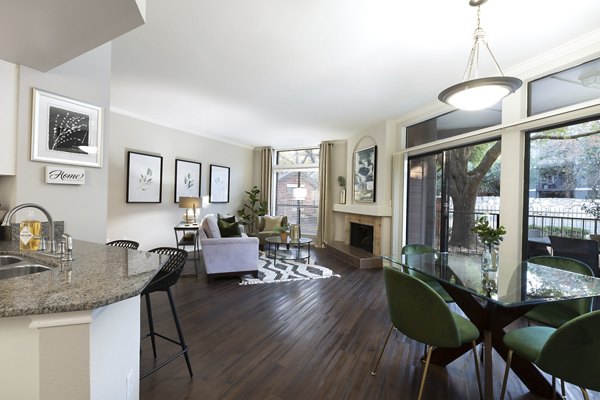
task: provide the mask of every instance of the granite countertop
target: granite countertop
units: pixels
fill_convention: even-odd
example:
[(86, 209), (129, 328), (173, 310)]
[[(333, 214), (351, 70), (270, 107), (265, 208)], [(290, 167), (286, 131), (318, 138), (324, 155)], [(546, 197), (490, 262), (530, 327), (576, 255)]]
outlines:
[(19, 241), (0, 241), (0, 254), (9, 254), (23, 256), (53, 268), (52, 270), (8, 279), (0, 279), (0, 317), (7, 317), (77, 311), (91, 310), (139, 295), (166, 261), (168, 257), (141, 251), (133, 250), (77, 240), (73, 240), (73, 261), (61, 263), (60, 259), (40, 252), (27, 252), (19, 251)]

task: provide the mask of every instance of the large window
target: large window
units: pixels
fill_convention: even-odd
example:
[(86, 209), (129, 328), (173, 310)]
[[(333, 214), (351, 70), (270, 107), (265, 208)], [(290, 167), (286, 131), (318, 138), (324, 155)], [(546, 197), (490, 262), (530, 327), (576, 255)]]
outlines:
[(433, 142), (437, 140), (444, 139), (480, 129), (500, 124), (502, 113), (502, 101), (486, 109), (475, 111), (456, 110), (436, 117), (408, 127), (406, 131), (407, 147), (411, 147)]
[(534, 115), (591, 100), (600, 98), (600, 59), (597, 59), (550, 75), (533, 81), (529, 83), (528, 92), (529, 96), (528, 107), (528, 115)]
[(485, 214), (494, 226), (498, 226), (500, 213), (499, 203), (500, 187), (500, 157), (501, 141), (493, 141), (445, 150), (437, 153), (409, 158), (408, 173), (408, 190), (406, 243), (427, 244), (443, 252), (464, 253), (481, 253), (482, 247), (471, 230), (476, 219)]
[[(550, 235), (578, 238), (588, 238), (590, 234), (600, 234), (600, 223), (589, 211), (589, 207), (600, 203), (600, 119), (577, 122), (562, 126), (527, 133), (527, 143), (529, 151), (529, 175), (526, 205), (527, 237), (546, 237)], [(530, 252), (535, 250), (534, 242), (528, 244)]]
[(319, 148), (304, 149), (277, 151), (276, 164), (274, 168), (275, 202), (275, 215), (287, 215), (289, 224), (300, 224), (302, 235), (316, 235), (319, 198), (319, 174), (318, 170), (319, 160)]

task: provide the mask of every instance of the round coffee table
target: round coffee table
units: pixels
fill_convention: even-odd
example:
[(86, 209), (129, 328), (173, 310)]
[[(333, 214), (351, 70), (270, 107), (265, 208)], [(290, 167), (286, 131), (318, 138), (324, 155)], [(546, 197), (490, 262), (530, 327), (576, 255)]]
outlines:
[[(310, 246), (312, 242), (312, 239), (307, 237), (301, 237), (297, 240), (292, 240), (289, 236), (283, 241), (280, 236), (270, 236), (265, 239), (267, 246), (266, 256), (274, 260), (274, 265), (279, 260), (293, 260), (297, 261), (306, 260), (306, 263), (310, 263)], [(280, 246), (286, 246), (283, 250)]]

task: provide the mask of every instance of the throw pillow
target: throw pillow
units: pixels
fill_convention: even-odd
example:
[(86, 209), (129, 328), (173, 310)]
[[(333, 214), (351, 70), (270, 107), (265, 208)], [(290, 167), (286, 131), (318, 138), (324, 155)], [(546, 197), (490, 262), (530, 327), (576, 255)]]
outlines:
[(235, 216), (224, 216), (220, 214), (218, 214), (218, 219), (222, 220), (226, 222), (231, 223), (236, 222), (236, 220)]
[(236, 222), (227, 222), (223, 219), (218, 219), (218, 225), (221, 236), (222, 237), (241, 237), (241, 232), (239, 226), (240, 225)]
[(273, 231), (277, 228), (281, 226), (282, 216), (268, 216), (264, 216), (265, 225), (263, 230), (266, 231)]

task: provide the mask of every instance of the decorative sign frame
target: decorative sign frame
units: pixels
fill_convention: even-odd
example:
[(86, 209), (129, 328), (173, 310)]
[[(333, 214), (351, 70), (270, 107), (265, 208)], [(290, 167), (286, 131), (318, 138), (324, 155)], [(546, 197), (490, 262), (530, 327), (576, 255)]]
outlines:
[(230, 179), (230, 168), (211, 164), (210, 168), (209, 203), (229, 203)]
[(163, 157), (159, 156), (129, 151), (127, 165), (127, 203), (161, 203), (162, 199), (162, 167)]
[(353, 173), (354, 181), (353, 186), (354, 198), (354, 202), (375, 203), (376, 188), (376, 166), (377, 146), (373, 146), (364, 149), (355, 151), (353, 159)]
[(180, 196), (189, 197), (201, 197), (201, 163), (177, 159), (175, 161), (175, 179), (174, 202), (178, 204)]
[(102, 164), (102, 108), (33, 88), (33, 106), (31, 156), (32, 161), (36, 161), (101, 168)]
[(72, 168), (62, 167), (46, 166), (46, 183), (51, 184), (59, 184), (78, 185), (85, 184), (85, 177), (86, 179), (85, 169), (81, 168)]

